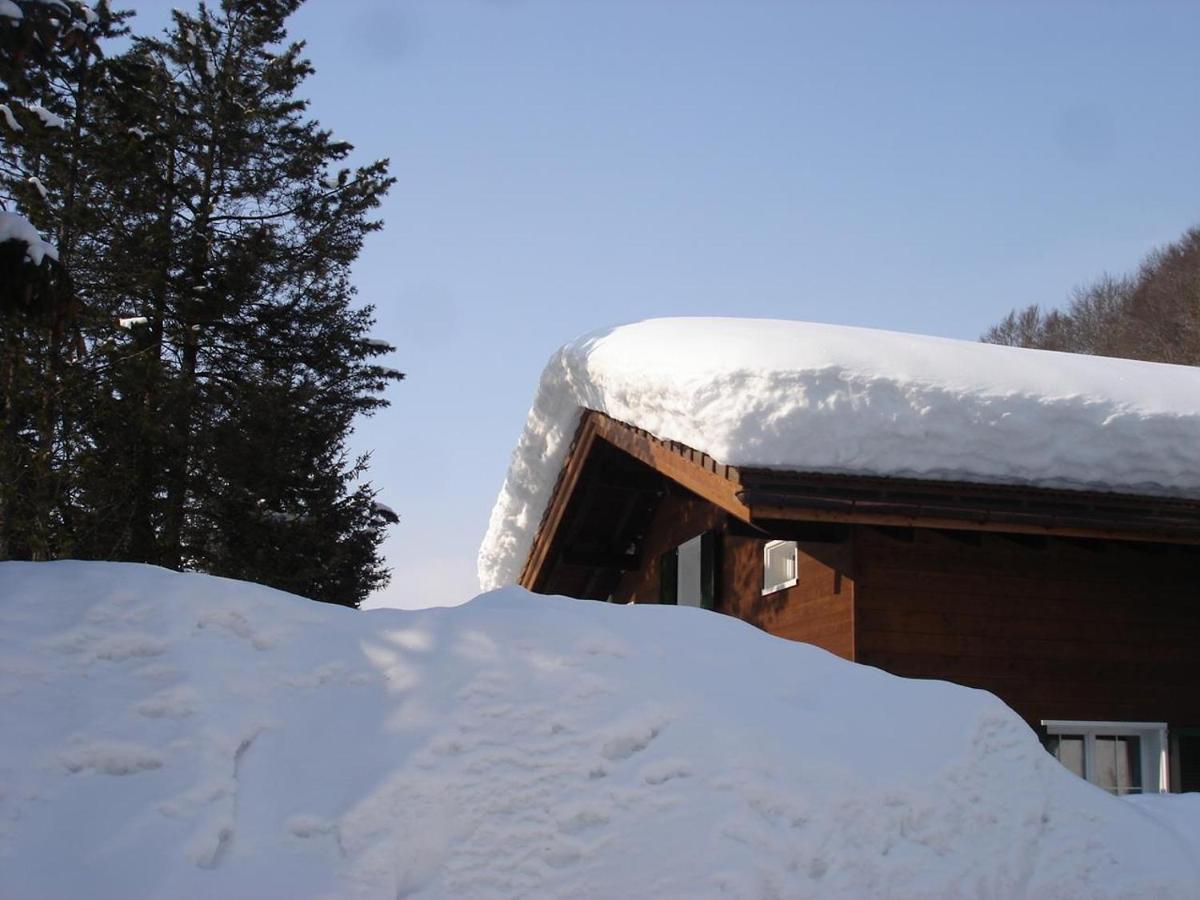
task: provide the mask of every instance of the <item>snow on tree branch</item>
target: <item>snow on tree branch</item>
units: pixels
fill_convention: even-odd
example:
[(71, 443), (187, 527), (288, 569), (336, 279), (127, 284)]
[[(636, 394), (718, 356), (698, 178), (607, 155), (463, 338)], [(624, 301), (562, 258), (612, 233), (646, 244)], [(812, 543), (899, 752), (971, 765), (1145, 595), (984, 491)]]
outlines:
[(23, 216), (17, 213), (6, 211), (0, 211), (0, 243), (14, 240), (26, 244), (26, 257), (35, 265), (41, 265), (45, 258), (58, 261), (58, 249), (45, 241), (34, 226)]
[[(0, 116), (3, 116), (5, 122), (9, 129), (15, 132), (21, 132), (25, 129), (17, 122), (10, 108), (7, 104), (0, 104)], [(10, 0), (0, 0), (0, 2), (10, 2)]]

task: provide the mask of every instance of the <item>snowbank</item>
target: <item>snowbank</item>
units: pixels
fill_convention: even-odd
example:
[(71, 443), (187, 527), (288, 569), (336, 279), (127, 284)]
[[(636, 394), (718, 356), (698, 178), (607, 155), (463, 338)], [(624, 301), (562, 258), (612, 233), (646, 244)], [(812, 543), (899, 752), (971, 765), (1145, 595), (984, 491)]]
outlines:
[(585, 336), (559, 350), (547, 364), (479, 553), (479, 578), (485, 589), (516, 583), (583, 409), (597, 410), (668, 440), (680, 441), (726, 464), (821, 472), (950, 479), (1200, 497), (1200, 369), (1024, 349), (866, 329), (773, 320), (696, 318), (651, 320)]
[(938, 682), (907, 681), (766, 635), (730, 618), (687, 608), (615, 606), (501, 590), (455, 609), (358, 613), (235, 582), (132, 565), (4, 563), (0, 568), (0, 891), (3, 897), (678, 897), (1194, 897), (1200, 873), (1187, 848), (1199, 810), (1172, 797), (1133, 806), (1072, 777), (1043, 751), (1028, 728), (991, 695)]

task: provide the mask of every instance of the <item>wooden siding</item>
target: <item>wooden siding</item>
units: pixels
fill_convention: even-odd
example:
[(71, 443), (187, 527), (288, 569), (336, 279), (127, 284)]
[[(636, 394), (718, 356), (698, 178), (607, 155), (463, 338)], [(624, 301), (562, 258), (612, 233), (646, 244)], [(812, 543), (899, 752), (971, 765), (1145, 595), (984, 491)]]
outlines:
[(722, 509), (676, 486), (672, 486), (669, 492), (660, 502), (642, 544), (642, 566), (623, 575), (613, 595), (613, 602), (658, 603), (660, 588), (660, 557), (669, 550), (702, 533), (723, 527), (726, 516)]
[(848, 659), (854, 659), (854, 582), (851, 576), (851, 543), (799, 543), (797, 585), (765, 595), (761, 593), (763, 582), (763, 539), (728, 534), (725, 543), (724, 611), (778, 636), (814, 644)]
[(1054, 539), (1034, 540), (983, 533), (969, 540), (930, 530), (901, 530), (861, 527), (855, 529), (856, 576), (856, 649), (858, 661), (902, 675), (945, 679), (993, 691), (1035, 726), (1042, 719), (1163, 721), (1178, 725), (1200, 724), (1200, 588), (1200, 552), (1195, 547)]
[(615, 602), (658, 603), (661, 555), (703, 531), (718, 530), (718, 595), (715, 610), (735, 616), (778, 636), (812, 643), (847, 658), (853, 658), (853, 581), (850, 576), (850, 543), (802, 543), (798, 582), (794, 587), (762, 596), (764, 536), (754, 536), (713, 504), (676, 487), (661, 502), (645, 538), (642, 568), (625, 574), (613, 596)]
[[(677, 443), (666, 442), (597, 413), (585, 414), (521, 581), (535, 590), (623, 602), (658, 602), (662, 554), (704, 531), (718, 532), (718, 609), (777, 635), (816, 644), (834, 653), (902, 675), (943, 679), (992, 691), (1035, 726), (1043, 719), (1166, 722), (1174, 728), (1200, 728), (1200, 545), (1200, 502), (1154, 498), (733, 469)], [(762, 597), (762, 545), (767, 538), (796, 539), (801, 549), (799, 584)]]

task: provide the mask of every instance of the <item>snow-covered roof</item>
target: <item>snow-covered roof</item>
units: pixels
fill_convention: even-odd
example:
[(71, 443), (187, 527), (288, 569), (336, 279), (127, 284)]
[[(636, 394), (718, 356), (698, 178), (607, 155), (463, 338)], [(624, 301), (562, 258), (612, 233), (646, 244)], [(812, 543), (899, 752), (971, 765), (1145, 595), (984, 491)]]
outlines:
[(654, 319), (590, 334), (563, 346), (547, 364), (480, 549), (478, 571), (485, 589), (517, 581), (583, 410), (594, 409), (667, 440), (679, 441), (729, 465), (819, 472), (982, 482), (1200, 497), (1200, 368), (1032, 350), (942, 338), (792, 321), (721, 318)]

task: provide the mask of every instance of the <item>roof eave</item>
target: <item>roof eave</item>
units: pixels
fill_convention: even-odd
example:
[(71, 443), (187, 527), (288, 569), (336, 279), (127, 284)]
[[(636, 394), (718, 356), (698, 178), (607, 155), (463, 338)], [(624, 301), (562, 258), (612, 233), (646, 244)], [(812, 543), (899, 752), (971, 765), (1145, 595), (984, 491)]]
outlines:
[(774, 521), (856, 524), (1200, 545), (1200, 500), (1092, 490), (851, 474), (837, 474), (730, 466), (681, 443), (661, 439), (648, 432), (593, 410), (585, 410), (523, 569), (519, 584), (534, 589), (554, 542), (559, 524), (595, 441), (603, 440), (743, 522), (761, 526)]

